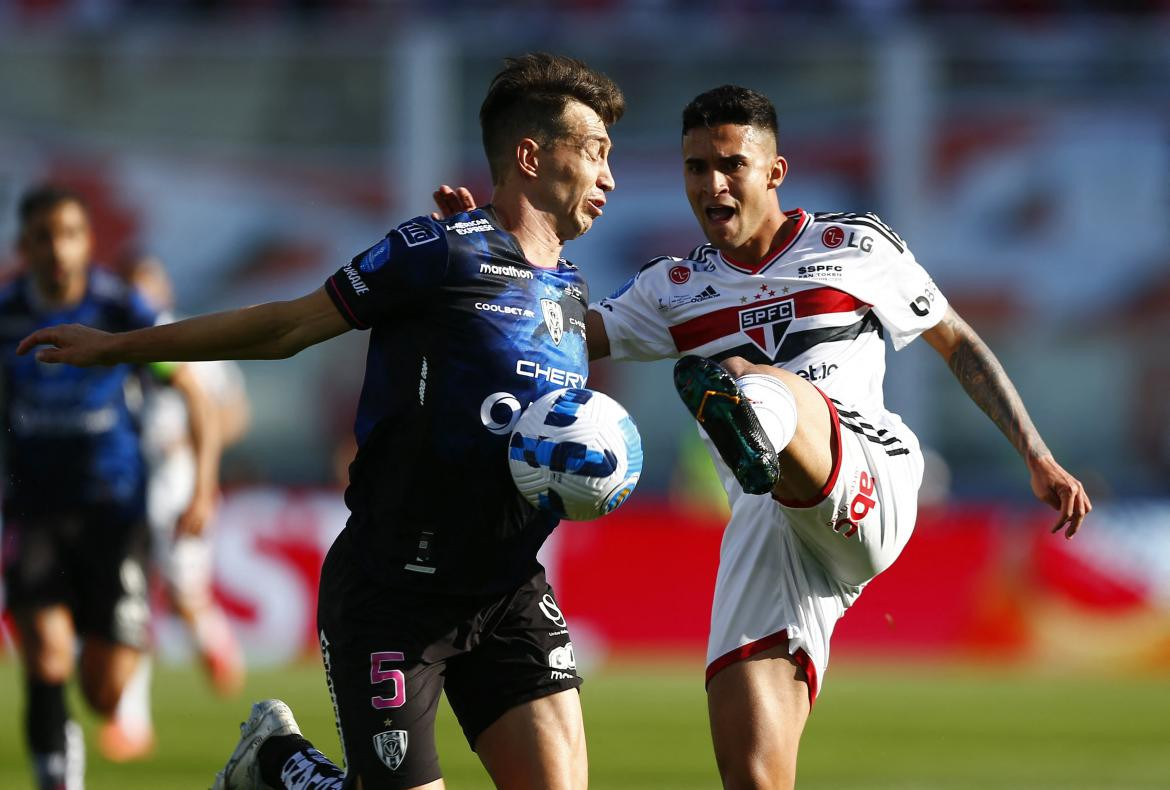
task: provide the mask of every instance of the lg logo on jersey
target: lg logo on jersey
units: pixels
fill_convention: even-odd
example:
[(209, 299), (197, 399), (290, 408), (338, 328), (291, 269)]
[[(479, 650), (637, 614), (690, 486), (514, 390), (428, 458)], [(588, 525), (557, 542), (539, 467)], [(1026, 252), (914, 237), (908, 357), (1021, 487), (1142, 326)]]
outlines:
[(837, 226), (831, 226), (822, 233), (822, 242), (827, 248), (834, 249), (845, 243), (846, 247), (858, 249), (863, 252), (870, 253), (873, 247), (873, 236), (862, 236), (858, 240), (856, 231), (850, 231), (847, 236), (843, 229)]

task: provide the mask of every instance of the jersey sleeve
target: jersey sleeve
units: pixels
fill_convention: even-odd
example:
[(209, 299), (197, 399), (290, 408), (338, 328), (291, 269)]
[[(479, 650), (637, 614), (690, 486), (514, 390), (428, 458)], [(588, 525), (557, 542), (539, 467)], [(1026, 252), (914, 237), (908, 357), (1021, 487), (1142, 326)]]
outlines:
[(445, 229), (431, 218), (421, 216), (401, 224), (373, 246), (359, 254), (326, 280), (325, 289), (341, 314), (354, 328), (365, 329), (389, 321), (405, 307), (416, 306), (437, 290), (445, 278), (448, 259), (448, 248)]
[(660, 262), (675, 259), (661, 258), (650, 262), (609, 296), (589, 306), (602, 317), (608, 339), (611, 359), (620, 360), (652, 360), (675, 356), (678, 351), (657, 303), (653, 281), (656, 276), (662, 276)]
[(871, 304), (874, 311), (891, 338), (895, 350), (901, 350), (921, 333), (935, 326), (947, 311), (948, 302), (926, 271), (918, 262), (907, 246), (891, 242), (883, 248), (883, 255), (875, 261), (878, 265), (868, 267), (859, 296)]

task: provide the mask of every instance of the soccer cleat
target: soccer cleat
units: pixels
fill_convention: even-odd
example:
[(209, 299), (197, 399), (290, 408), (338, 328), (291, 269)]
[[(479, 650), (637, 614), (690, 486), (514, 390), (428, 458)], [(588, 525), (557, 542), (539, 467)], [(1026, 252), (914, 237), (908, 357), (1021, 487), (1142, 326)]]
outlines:
[(746, 493), (751, 494), (767, 494), (773, 489), (780, 477), (778, 456), (771, 442), (763, 430), (749, 402), (743, 395), (733, 377), (721, 366), (709, 359), (689, 354), (679, 359), (674, 368), (675, 386), (684, 403), (704, 429)]
[(249, 790), (268, 787), (261, 779), (258, 753), (261, 746), (271, 736), (300, 734), (300, 730), (289, 707), (281, 700), (269, 699), (254, 703), (249, 718), (240, 725), (241, 736), (238, 744), (222, 770), (217, 774), (211, 790)]

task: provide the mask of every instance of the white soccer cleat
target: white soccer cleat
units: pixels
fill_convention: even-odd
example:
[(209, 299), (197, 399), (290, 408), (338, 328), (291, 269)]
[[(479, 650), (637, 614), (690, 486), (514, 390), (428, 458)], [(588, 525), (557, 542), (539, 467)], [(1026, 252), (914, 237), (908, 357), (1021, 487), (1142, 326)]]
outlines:
[(271, 736), (301, 734), (290, 708), (281, 700), (269, 699), (254, 703), (249, 718), (240, 725), (241, 736), (238, 744), (224, 767), (216, 776), (212, 790), (264, 790), (269, 787), (261, 781), (258, 754), (260, 746)]

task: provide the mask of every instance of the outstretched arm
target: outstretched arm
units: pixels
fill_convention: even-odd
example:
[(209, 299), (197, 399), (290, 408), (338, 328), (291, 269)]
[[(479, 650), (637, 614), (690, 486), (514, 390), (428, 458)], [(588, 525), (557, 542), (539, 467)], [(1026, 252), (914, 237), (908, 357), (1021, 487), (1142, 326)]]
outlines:
[(214, 513), (218, 489), (219, 465), (222, 447), (219, 425), (212, 396), (200, 382), (195, 372), (190, 365), (182, 365), (175, 370), (170, 383), (181, 396), (186, 406), (188, 429), (196, 467), (195, 484), (191, 499), (176, 523), (176, 535), (197, 535), (201, 534)]
[(1081, 483), (1056, 462), (1034, 426), (1014, 386), (994, 354), (969, 325), (953, 309), (949, 309), (938, 325), (922, 334), (924, 338), (944, 359), (969, 396), (995, 423), (1025, 460), (1030, 473), (1034, 495), (1060, 512), (1060, 518), (1052, 531), (1057, 532), (1064, 528), (1066, 537), (1073, 537), (1091, 508), (1091, 503)]
[(289, 357), (305, 348), (340, 334), (351, 328), (339, 312), (323, 288), (296, 300), (267, 303), (245, 308), (198, 316), (173, 323), (121, 333), (109, 333), (76, 324), (60, 325), (39, 330), (23, 339), (16, 351), (21, 355), (38, 346), (48, 346), (37, 351), (36, 358), (42, 362), (65, 363), (79, 366), (108, 365), (126, 362), (135, 363), (216, 359), (276, 359)]

